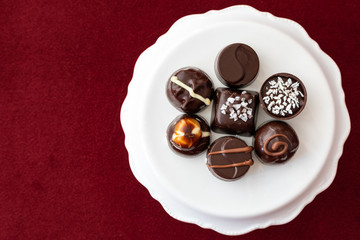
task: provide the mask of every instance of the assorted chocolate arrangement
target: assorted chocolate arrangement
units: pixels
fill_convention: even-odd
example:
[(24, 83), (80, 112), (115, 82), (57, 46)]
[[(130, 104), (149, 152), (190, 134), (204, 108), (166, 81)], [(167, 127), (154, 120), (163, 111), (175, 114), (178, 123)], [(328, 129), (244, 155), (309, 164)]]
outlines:
[[(287, 73), (277, 73), (265, 80), (259, 92), (240, 89), (250, 84), (256, 79), (259, 69), (259, 59), (255, 51), (248, 45), (241, 43), (235, 43), (227, 46), (220, 51), (215, 60), (215, 72), (217, 77), (226, 87), (220, 87), (214, 90), (213, 83), (209, 76), (203, 71), (195, 67), (182, 68), (173, 73), (168, 80), (166, 88), (166, 94), (171, 104), (184, 114), (177, 116), (169, 125), (167, 131), (167, 138), (170, 148), (176, 152), (185, 155), (195, 155), (207, 150), (206, 164), (210, 172), (219, 179), (227, 181), (233, 181), (243, 176), (254, 163), (252, 156), (252, 150), (263, 164), (272, 164), (283, 163), (292, 158), (299, 146), (299, 139), (294, 129), (287, 123), (281, 120), (287, 120), (295, 117), (304, 109), (307, 99), (306, 89), (302, 81), (294, 75)], [(259, 105), (274, 120), (264, 123), (256, 129), (257, 115)], [(196, 114), (211, 104), (213, 100), (210, 127), (206, 120)], [(234, 135), (221, 137), (210, 144), (211, 131)], [(249, 146), (238, 136), (254, 136), (253, 146)]]

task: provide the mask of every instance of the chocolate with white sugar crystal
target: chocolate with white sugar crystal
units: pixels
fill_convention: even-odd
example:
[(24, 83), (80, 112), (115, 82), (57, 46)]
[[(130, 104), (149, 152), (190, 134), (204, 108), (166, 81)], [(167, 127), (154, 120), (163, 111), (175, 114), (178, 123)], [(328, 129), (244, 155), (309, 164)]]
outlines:
[(255, 126), (257, 113), (258, 97), (258, 93), (253, 91), (233, 89), (227, 88), (218, 88), (217, 87), (212, 111), (211, 122), (211, 129), (215, 132), (221, 133), (236, 134), (244, 136), (250, 136), (254, 134), (255, 130)]
[(287, 73), (279, 73), (273, 75), (266, 80), (263, 84), (261, 88), (260, 95), (260, 102), (262, 107), (267, 114), (276, 119), (285, 120), (293, 118), (299, 114), (304, 108), (307, 100), (307, 95), (305, 87), (301, 80), (295, 76), (291, 74)]

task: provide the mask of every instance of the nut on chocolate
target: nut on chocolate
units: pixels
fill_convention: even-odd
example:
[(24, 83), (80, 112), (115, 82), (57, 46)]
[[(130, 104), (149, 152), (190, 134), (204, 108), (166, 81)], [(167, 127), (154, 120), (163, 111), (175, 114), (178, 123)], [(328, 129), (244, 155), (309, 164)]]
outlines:
[(192, 118), (183, 118), (175, 125), (174, 132), (172, 136), (172, 139), (175, 143), (184, 148), (191, 148), (194, 144), (198, 142), (202, 134), (201, 131), (199, 122)]
[(176, 152), (187, 155), (195, 155), (200, 153), (207, 149), (210, 143), (210, 128), (206, 120), (201, 117), (194, 114), (183, 114), (176, 117), (169, 125), (167, 129), (167, 138), (170, 148)]

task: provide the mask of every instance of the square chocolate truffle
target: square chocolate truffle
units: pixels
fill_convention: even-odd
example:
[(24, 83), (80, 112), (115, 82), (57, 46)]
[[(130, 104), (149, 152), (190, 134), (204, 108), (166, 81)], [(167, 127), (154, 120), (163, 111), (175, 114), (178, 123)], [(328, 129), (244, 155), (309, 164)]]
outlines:
[(214, 132), (221, 133), (235, 134), (245, 136), (249, 136), (254, 135), (255, 131), (255, 126), (258, 106), (259, 100), (259, 96), (258, 92), (253, 91), (233, 89), (227, 88), (217, 88), (216, 91), (215, 98), (212, 111), (211, 122), (211, 128)]

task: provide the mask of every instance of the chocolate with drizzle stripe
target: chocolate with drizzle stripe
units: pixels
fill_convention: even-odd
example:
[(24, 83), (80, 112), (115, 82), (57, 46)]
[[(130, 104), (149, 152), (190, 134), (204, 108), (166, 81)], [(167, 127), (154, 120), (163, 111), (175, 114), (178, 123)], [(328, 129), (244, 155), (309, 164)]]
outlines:
[(218, 139), (212, 143), (208, 150), (207, 159), (207, 167), (214, 175), (220, 179), (228, 181), (236, 180), (245, 174), (253, 163), (251, 152), (253, 148), (247, 145), (244, 141), (239, 138), (232, 136), (226, 136)]

